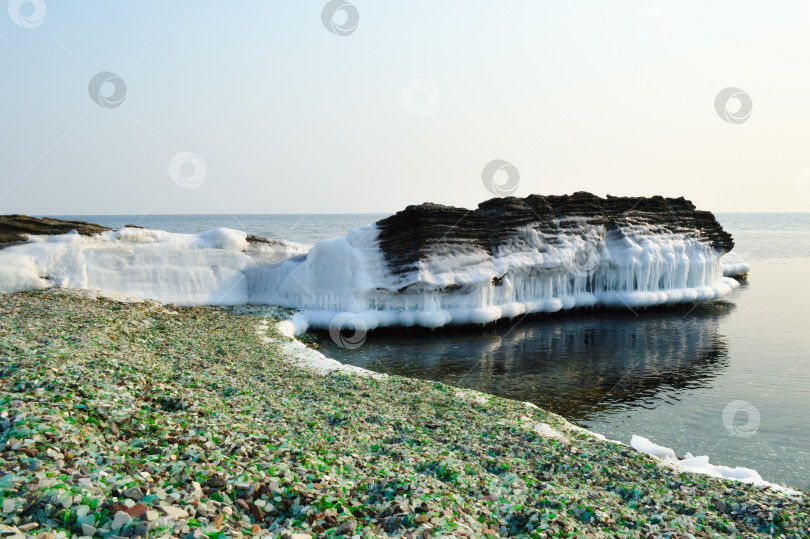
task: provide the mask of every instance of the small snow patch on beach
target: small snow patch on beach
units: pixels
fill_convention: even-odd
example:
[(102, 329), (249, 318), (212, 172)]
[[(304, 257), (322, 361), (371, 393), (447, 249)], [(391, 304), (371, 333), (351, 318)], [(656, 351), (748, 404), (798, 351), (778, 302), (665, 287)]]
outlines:
[(544, 437), (553, 438), (557, 439), (564, 442), (568, 442), (568, 439), (561, 433), (546, 423), (538, 423), (534, 425), (532, 430), (536, 433)]
[[(569, 442), (568, 438), (562, 433), (547, 423), (534, 421), (530, 416), (521, 416), (517, 423), (523, 430), (530, 430), (545, 438), (552, 438), (567, 443)], [(514, 425), (515, 421), (503, 420), (502, 423), (510, 425)]]
[(292, 362), (300, 366), (311, 369), (320, 374), (326, 375), (335, 373), (340, 374), (349, 374), (379, 378), (385, 377), (386, 375), (358, 367), (347, 365), (325, 356), (321, 353), (308, 347), (287, 333), (294, 324), (290, 321), (282, 321), (276, 325), (276, 329), (284, 336), (280, 339), (273, 338), (266, 335), (270, 325), (267, 320), (262, 320), (257, 326), (257, 332), (261, 341), (267, 343), (274, 343), (279, 347), (283, 355)]
[(763, 480), (759, 473), (752, 469), (743, 467), (730, 467), (711, 464), (708, 456), (694, 456), (690, 453), (686, 454), (685, 458), (679, 460), (673, 449), (658, 445), (641, 436), (632, 435), (630, 446), (638, 451), (652, 456), (660, 460), (666, 465), (678, 470), (692, 472), (723, 479), (729, 479), (771, 488), (790, 496), (798, 496), (802, 493), (788, 487)]
[(278, 323), (276, 327), (281, 334), (287, 337), (294, 338), (294, 336), (304, 333), (308, 328), (308, 322), (300, 313), (296, 313), (288, 320), (284, 320)]
[(678, 460), (673, 449), (658, 445), (652, 442), (648, 439), (634, 434), (631, 439), (631, 445), (635, 450), (652, 456), (662, 460)]

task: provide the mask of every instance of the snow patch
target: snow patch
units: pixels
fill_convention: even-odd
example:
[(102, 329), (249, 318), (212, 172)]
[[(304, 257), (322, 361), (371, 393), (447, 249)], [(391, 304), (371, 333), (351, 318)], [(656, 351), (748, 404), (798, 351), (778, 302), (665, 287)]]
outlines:
[(660, 446), (641, 436), (632, 435), (630, 446), (638, 451), (652, 456), (660, 460), (666, 465), (678, 470), (702, 474), (723, 479), (729, 479), (771, 488), (791, 496), (798, 496), (802, 493), (788, 487), (763, 480), (759, 473), (752, 469), (743, 467), (729, 467), (721, 465), (714, 465), (709, 462), (709, 456), (694, 456), (690, 453), (686, 454), (685, 458), (679, 459), (672, 448)]
[(554, 438), (564, 442), (568, 442), (568, 439), (561, 433), (549, 425), (545, 423), (538, 423), (534, 425), (532, 430), (541, 436), (549, 438)]
[(497, 423), (510, 426), (517, 426), (525, 430), (530, 430), (544, 438), (552, 438), (567, 443), (569, 442), (568, 438), (562, 433), (550, 425), (544, 422), (537, 422), (532, 418), (528, 416), (522, 416), (517, 420), (503, 418)]
[(673, 449), (664, 447), (656, 444), (652, 442), (648, 439), (634, 434), (631, 439), (630, 446), (637, 451), (653, 456), (660, 459), (669, 460), (673, 460), (677, 459), (676, 455)]
[(280, 339), (273, 338), (266, 335), (269, 328), (268, 320), (262, 320), (257, 326), (257, 332), (262, 342), (275, 344), (281, 351), (284, 358), (294, 364), (314, 371), (319, 374), (325, 375), (337, 373), (378, 378), (386, 377), (386, 375), (358, 367), (345, 364), (325, 356), (321, 353), (308, 347), (288, 334), (291, 329), (292, 324), (286, 325), (290, 321), (282, 321), (276, 325), (276, 329), (284, 336)]

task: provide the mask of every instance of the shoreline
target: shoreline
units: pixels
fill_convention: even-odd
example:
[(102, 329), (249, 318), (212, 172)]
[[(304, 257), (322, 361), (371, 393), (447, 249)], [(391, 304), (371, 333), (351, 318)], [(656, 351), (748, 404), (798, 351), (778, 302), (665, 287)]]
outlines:
[[(572, 423), (563, 417), (559, 416), (566, 423), (566, 430), (575, 430), (594, 437), (599, 440), (627, 446), (639, 452), (654, 457), (664, 465), (680, 471), (685, 471), (722, 479), (728, 479), (770, 488), (794, 496), (801, 495), (801, 492), (789, 486), (764, 480), (756, 470), (744, 467), (733, 467), (709, 463), (709, 456), (694, 456), (690, 451), (683, 456), (678, 456), (673, 449), (658, 445), (649, 439), (639, 435), (633, 435), (629, 443), (608, 439), (603, 434), (594, 432)], [(298, 325), (288, 319), (277, 322), (276, 328), (283, 336), (292, 340), (281, 346), (286, 352), (297, 356), (296, 364), (305, 368), (311, 368), (325, 375), (336, 373), (362, 376), (383, 377), (388, 375), (344, 363), (329, 357), (308, 345), (296, 340)], [(454, 388), (458, 392), (464, 392), (474, 395), (476, 399), (495, 396), (470, 389)], [(529, 407), (541, 409), (536, 404), (526, 401), (518, 401)], [(266, 342), (279, 342), (269, 338)]]
[(554, 536), (562, 534), (625, 536), (672, 533), (700, 536), (781, 532), (805, 535), (810, 519), (810, 501), (805, 494), (793, 498), (767, 488), (678, 471), (628, 447), (587, 434), (558, 416), (523, 403), (430, 382), (372, 373), (358, 377), (339, 371), (320, 375), (300, 366), (307, 351), (324, 356), (275, 330), (276, 320), (260, 320), (209, 307), (183, 308), (149, 301), (124, 303), (56, 289), (0, 296), (2, 354), (8, 358), (0, 379), (7, 395), (0, 406), (0, 492), (4, 535), (44, 535), (47, 527), (83, 535), (136, 536), (149, 530), (150, 536), (335, 536), (337, 531), (360, 537), (409, 536)]

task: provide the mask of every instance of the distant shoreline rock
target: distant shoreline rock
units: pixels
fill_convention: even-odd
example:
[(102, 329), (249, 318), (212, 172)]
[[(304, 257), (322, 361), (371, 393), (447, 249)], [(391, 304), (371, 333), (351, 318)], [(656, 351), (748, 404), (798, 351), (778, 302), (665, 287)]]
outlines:
[(28, 242), (28, 235), (55, 235), (69, 233), (74, 231), (81, 235), (90, 236), (111, 230), (111, 228), (89, 222), (58, 219), (49, 217), (39, 218), (18, 214), (0, 215), (0, 248)]
[[(86, 236), (91, 236), (115, 229), (109, 227), (84, 221), (68, 220), (47, 217), (39, 218), (21, 214), (12, 214), (8, 215), (0, 215), (0, 249), (13, 245), (23, 244), (29, 241), (28, 235), (56, 235), (74, 232)], [(248, 234), (245, 240), (249, 243), (275, 245), (279, 241)], [(128, 224), (121, 228), (145, 229), (145, 227), (132, 224)]]

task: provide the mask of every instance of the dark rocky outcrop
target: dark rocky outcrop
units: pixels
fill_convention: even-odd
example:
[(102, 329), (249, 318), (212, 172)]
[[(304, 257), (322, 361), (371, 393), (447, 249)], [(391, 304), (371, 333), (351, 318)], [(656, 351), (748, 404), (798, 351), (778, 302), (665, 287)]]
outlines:
[(0, 248), (27, 242), (29, 234), (38, 235), (50, 235), (63, 234), (75, 231), (80, 234), (89, 236), (110, 230), (110, 228), (82, 221), (75, 221), (52, 218), (37, 218), (24, 215), (12, 214), (14, 215), (0, 215)]
[(607, 231), (621, 232), (633, 225), (642, 224), (661, 232), (679, 232), (712, 244), (717, 249), (728, 253), (734, 246), (731, 234), (724, 230), (711, 212), (697, 210), (691, 202), (683, 198), (645, 197), (601, 197), (585, 192), (577, 192), (571, 195), (553, 196), (531, 195), (525, 198), (508, 197), (488, 199), (473, 210), (428, 203), (410, 206), (394, 215), (376, 222), (380, 231), (380, 244), (391, 272), (400, 274), (411, 271), (422, 258), (430, 254), (452, 253), (457, 254), (474, 249), (492, 256), (499, 246), (509, 241), (516, 242), (515, 233), (519, 228), (530, 227), (546, 235), (549, 242), (553, 243), (556, 236), (579, 224), (569, 218), (583, 218), (588, 224), (604, 226)]
[[(28, 242), (28, 234), (39, 235), (57, 235), (75, 231), (79, 234), (89, 236), (113, 229), (100, 225), (82, 221), (65, 220), (53, 218), (39, 218), (17, 214), (10, 215), (0, 215), (0, 249), (8, 246)], [(248, 243), (274, 246), (283, 246), (284, 242), (252, 235), (247, 235), (246, 239)], [(141, 225), (127, 224), (124, 228), (145, 229)]]

